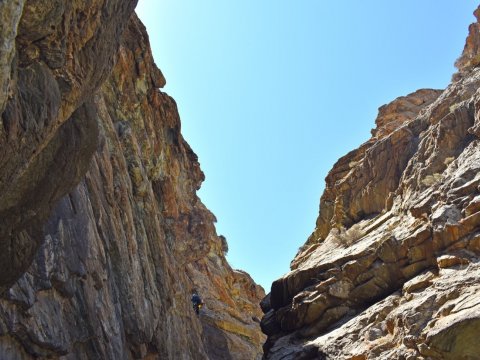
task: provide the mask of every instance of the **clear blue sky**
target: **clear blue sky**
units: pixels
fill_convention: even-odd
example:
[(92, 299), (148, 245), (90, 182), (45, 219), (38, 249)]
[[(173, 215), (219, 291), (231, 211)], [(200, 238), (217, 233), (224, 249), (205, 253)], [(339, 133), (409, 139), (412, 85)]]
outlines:
[(248, 271), (268, 292), (272, 281), (286, 273), (296, 252), (314, 229), (325, 176), (337, 159), (369, 138), (379, 106), (421, 88), (446, 88), (454, 71), (453, 63), (461, 53), (477, 1), (459, 0), (322, 0), (140, 0), (136, 11), (147, 27), (156, 63), (167, 78), (166, 92), (176, 99), (182, 121), (182, 132), (199, 157), (206, 179), (199, 194), (202, 200), (218, 219), (217, 232), (227, 237), (229, 245), (228, 259), (233, 267)]

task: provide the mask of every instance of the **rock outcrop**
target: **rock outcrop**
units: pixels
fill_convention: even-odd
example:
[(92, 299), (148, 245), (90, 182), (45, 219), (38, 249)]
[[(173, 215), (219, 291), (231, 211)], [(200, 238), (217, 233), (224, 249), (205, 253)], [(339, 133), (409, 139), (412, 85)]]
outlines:
[[(174, 100), (159, 90), (166, 81), (154, 63), (145, 29), (133, 12), (136, 2), (124, 0), (53, 1), (17, 0), (0, 3), (0, 36), (4, 45), (0, 50), (0, 107), (3, 125), (0, 130), (0, 359), (255, 359), (261, 357), (261, 345), (264, 339), (258, 324), (261, 312), (258, 304), (265, 293), (247, 274), (230, 268), (225, 258), (226, 240), (216, 234), (213, 216), (196, 195), (204, 176), (195, 155), (181, 135), (178, 112)], [(204, 299), (205, 307), (198, 318), (190, 303), (191, 291), (196, 288)]]
[(291, 271), (272, 284), (271, 292), (262, 302), (263, 311), (262, 328), (269, 338), (264, 346), (266, 359), (479, 359), (480, 345), (477, 339), (480, 328), (480, 301), (478, 297), (480, 274), (480, 105), (479, 22), (471, 26), (464, 52), (456, 63), (459, 70), (446, 90), (421, 90), (381, 107), (371, 139), (339, 160), (327, 176), (316, 229), (291, 263)]

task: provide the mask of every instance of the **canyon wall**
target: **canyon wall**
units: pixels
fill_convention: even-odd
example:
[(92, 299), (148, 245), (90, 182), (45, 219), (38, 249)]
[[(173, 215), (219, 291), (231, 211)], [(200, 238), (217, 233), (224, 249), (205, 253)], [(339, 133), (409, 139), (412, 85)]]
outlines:
[[(480, 80), (480, 22), (471, 25), (464, 51), (456, 63), (458, 71), (445, 91), (422, 89), (381, 107), (371, 139), (339, 160), (328, 174), (315, 230), (291, 263), (291, 271), (272, 284), (271, 293), (261, 302), (265, 315), (262, 320), (262, 329), (269, 337), (264, 347), (266, 359), (479, 359), (480, 301), (477, 294), (480, 289)], [(480, 17), (480, 7), (474, 14)]]
[[(179, 115), (174, 100), (158, 89), (165, 85), (165, 79), (154, 63), (145, 29), (133, 12), (136, 2), (123, 0), (68, 1), (64, 0), (16, 0), (0, 3), (0, 35), (4, 45), (0, 50), (0, 111), (2, 115), (0, 140), (0, 359), (259, 359), (264, 338), (258, 324), (261, 312), (258, 304), (265, 293), (246, 273), (232, 269), (224, 258), (228, 248), (225, 238), (216, 234), (213, 215), (195, 194), (204, 179), (197, 157), (181, 135)], [(191, 307), (190, 296), (195, 288), (203, 298), (205, 305), (198, 318)]]

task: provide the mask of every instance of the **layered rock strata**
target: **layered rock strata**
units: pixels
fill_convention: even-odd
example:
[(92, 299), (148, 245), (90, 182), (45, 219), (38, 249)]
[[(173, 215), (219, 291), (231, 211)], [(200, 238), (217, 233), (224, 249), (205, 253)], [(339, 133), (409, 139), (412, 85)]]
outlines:
[(480, 345), (477, 339), (480, 328), (480, 301), (477, 295), (480, 277), (480, 176), (480, 110), (479, 27), (477, 23), (471, 26), (464, 53), (457, 63), (459, 71), (445, 91), (420, 90), (380, 108), (377, 125), (370, 140), (338, 161), (328, 175), (315, 230), (291, 264), (292, 271), (274, 282), (269, 295), (261, 304), (265, 313), (261, 327), (268, 337), (265, 347), (265, 359), (475, 359), (479, 357)]
[[(216, 234), (213, 216), (195, 194), (204, 178), (195, 155), (181, 135), (179, 115), (174, 100), (159, 90), (166, 81), (154, 64), (144, 27), (132, 12), (136, 2), (123, 0), (55, 1), (27, 1), (0, 3), (0, 14), (6, 21), (0, 29), (0, 35), (7, 45), (0, 50), (0, 105), (4, 107), (0, 132), (1, 151), (0, 156), (0, 359), (255, 359), (261, 357), (261, 345), (264, 340), (258, 325), (260, 314), (258, 303), (265, 293), (246, 273), (232, 269), (225, 260), (226, 240)], [(189, 303), (194, 287), (203, 296), (206, 306), (198, 318)]]

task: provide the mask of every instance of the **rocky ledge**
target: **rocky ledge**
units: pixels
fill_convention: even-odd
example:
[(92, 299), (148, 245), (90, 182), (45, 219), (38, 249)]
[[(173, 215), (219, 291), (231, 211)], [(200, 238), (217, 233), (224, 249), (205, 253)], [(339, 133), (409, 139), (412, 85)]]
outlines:
[(292, 262), (290, 272), (272, 284), (271, 293), (261, 302), (265, 315), (262, 320), (262, 329), (269, 337), (264, 347), (266, 359), (479, 359), (480, 303), (478, 296), (480, 273), (480, 91), (479, 44), (480, 22), (471, 26), (464, 52), (456, 63), (459, 70), (445, 91), (424, 89), (400, 98), (381, 108), (370, 140), (338, 161), (328, 175), (315, 230)]
[[(133, 12), (136, 1), (124, 0), (50, 1), (14, 0), (0, 3), (0, 37), (3, 45), (0, 50), (0, 203), (0, 359), (259, 359), (264, 338), (258, 324), (261, 311), (258, 304), (265, 292), (245, 273), (231, 269), (224, 256), (228, 248), (225, 238), (217, 235), (214, 226), (215, 218), (195, 194), (204, 178), (195, 154), (181, 136), (180, 121), (175, 101), (159, 89), (165, 85), (165, 79), (154, 63), (145, 29)], [(198, 318), (193, 311), (189, 297), (196, 288), (205, 301), (205, 307)]]

